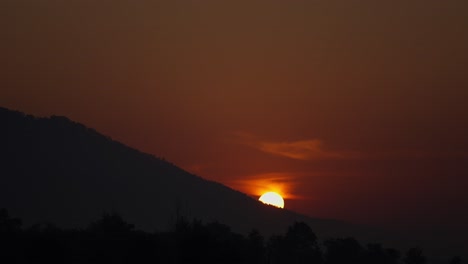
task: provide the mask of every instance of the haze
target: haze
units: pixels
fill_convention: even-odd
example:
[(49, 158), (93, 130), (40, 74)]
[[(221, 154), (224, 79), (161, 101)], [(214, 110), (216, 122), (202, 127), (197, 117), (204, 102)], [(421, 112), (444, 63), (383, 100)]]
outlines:
[(0, 5), (0, 73), (0, 105), (37, 115), (63, 115), (92, 127), (130, 146), (166, 159), (205, 178), (217, 181), (256, 197), (265, 191), (279, 191), (285, 198), (286, 208), (315, 217), (333, 218), (396, 229), (443, 230), (447, 233), (466, 231), (468, 200), (468, 112), (465, 107), (468, 96), (468, 2), (464, 1), (340, 1), (103, 1), (1, 0)]

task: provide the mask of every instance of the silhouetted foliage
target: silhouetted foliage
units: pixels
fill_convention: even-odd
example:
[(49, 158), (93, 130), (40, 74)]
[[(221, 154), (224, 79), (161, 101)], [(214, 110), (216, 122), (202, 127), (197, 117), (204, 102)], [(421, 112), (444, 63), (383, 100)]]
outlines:
[(26, 252), (25, 257), (29, 263), (68, 263), (71, 261), (72, 253), (72, 247), (70, 243), (71, 242), (70, 231), (64, 231), (53, 225), (53, 224), (48, 223), (41, 225), (37, 224), (25, 230), (25, 234), (29, 239), (25, 245), (24, 251)]
[(318, 245), (316, 236), (308, 225), (302, 222), (297, 222), (289, 227), (285, 236), (275, 236), (270, 239), (269, 244), (269, 255), (271, 263), (321, 263), (322, 255)]
[(256, 230), (252, 230), (248, 235), (247, 239), (246, 248), (246, 253), (247, 263), (258, 264), (263, 263), (265, 258), (265, 244), (264, 237)]
[(0, 208), (0, 234), (6, 235), (4, 234), (9, 233), (15, 233), (21, 230), (21, 227), (22, 223), (20, 219), (16, 218), (11, 218), (8, 213), (7, 209), (2, 208), (1, 210)]
[(462, 257), (456, 256), (454, 257), (450, 260), (449, 264), (460, 264), (462, 263), (461, 258)]
[(374, 263), (389, 264), (397, 264), (400, 257), (399, 252), (394, 249), (389, 249), (383, 248), (381, 244), (368, 244), (367, 247), (367, 251), (366, 255), (365, 262), (370, 264)]
[(22, 239), (21, 220), (17, 218), (10, 217), (8, 211), (5, 209), (0, 209), (0, 262), (6, 263), (10, 262), (11, 263), (20, 262), (22, 259)]
[(87, 230), (92, 233), (103, 234), (120, 235), (130, 233), (134, 228), (133, 224), (126, 223), (120, 215), (115, 212), (110, 213), (104, 213), (101, 219), (95, 222), (90, 224)]
[(178, 263), (238, 263), (242, 260), (243, 248), (245, 244), (244, 238), (240, 235), (233, 233), (228, 226), (215, 222), (204, 225), (201, 221), (195, 220), (188, 222), (184, 217), (178, 219), (175, 232), (176, 238), (176, 258)]
[[(4, 263), (209, 263), (249, 263), (264, 264), (288, 263), (333, 264), (355, 263), (370, 264), (423, 264), (427, 261), (419, 248), (408, 249), (401, 263), (399, 251), (384, 247), (380, 244), (368, 244), (365, 248), (354, 238), (341, 238), (325, 240), (322, 252), (318, 239), (310, 227), (302, 222), (296, 222), (289, 227), (284, 235), (271, 236), (266, 245), (263, 236), (254, 229), (246, 236), (232, 232), (229, 226), (217, 222), (207, 223), (195, 219), (190, 221), (185, 217), (179, 216), (172, 231), (148, 233), (136, 230), (133, 225), (128, 223), (117, 213), (105, 213), (97, 220), (84, 229), (80, 230), (62, 229), (52, 224), (38, 224), (22, 229), (20, 219), (10, 217), (6, 209), (0, 209), (0, 242), (3, 246), (0, 250), (0, 260)], [(461, 264), (461, 257), (455, 257), (450, 260), (449, 264)]]
[[(146, 228), (159, 219), (160, 211), (154, 209), (152, 214), (145, 214), (148, 207), (133, 209), (137, 205), (158, 202), (152, 195), (157, 191), (164, 198), (174, 190), (163, 184), (170, 180), (180, 193), (191, 191), (191, 197), (212, 191), (216, 195), (226, 192), (232, 200), (247, 199), (251, 210), (256, 209), (257, 203), (219, 184), (202, 180), (161, 159), (139, 152), (64, 117), (39, 118), (0, 108), (0, 118), (2, 125), (0, 132), (0, 154), (2, 183), (0, 187), (0, 202), (12, 211), (22, 212), (25, 220), (52, 219), (60, 224), (86, 224), (103, 208), (109, 208), (116, 204), (119, 209), (141, 222), (146, 222)], [(354, 238), (342, 238), (326, 240), (320, 248), (318, 239), (310, 227), (302, 222), (296, 222), (287, 229), (287, 233), (265, 238), (255, 229), (245, 237), (231, 231), (230, 227), (218, 222), (204, 223), (199, 220), (193, 220), (177, 211), (175, 224), (170, 231), (149, 233), (136, 230), (132, 224), (128, 223), (117, 213), (107, 213), (84, 229), (78, 230), (62, 229), (52, 224), (37, 224), (24, 229), (20, 219), (11, 217), (6, 209), (0, 209), (0, 263), (272, 263), (315, 263), (336, 264), (340, 263), (389, 264), (403, 263), (412, 264), (424, 264), (426, 260), (421, 250), (414, 248), (409, 250), (401, 260), (398, 250), (385, 248), (379, 244), (369, 244), (365, 248)], [(462, 260), (456, 256), (448, 263), (459, 264)], [(138, 180), (128, 181), (129, 175), (138, 175)]]
[(325, 241), (326, 252), (325, 253), (325, 263), (328, 264), (354, 263), (363, 263), (365, 260), (364, 249), (355, 238), (346, 238), (342, 239), (340, 238), (338, 239), (332, 239)]
[(404, 263), (409, 264), (422, 264), (426, 263), (426, 259), (423, 254), (421, 249), (417, 248), (410, 248), (406, 253), (404, 260)]

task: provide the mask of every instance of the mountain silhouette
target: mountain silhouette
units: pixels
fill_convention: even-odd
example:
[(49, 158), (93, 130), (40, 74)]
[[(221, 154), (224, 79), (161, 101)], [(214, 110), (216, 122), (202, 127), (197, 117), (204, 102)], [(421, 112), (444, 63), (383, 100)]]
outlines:
[[(146, 231), (163, 231), (172, 229), (177, 218), (182, 216), (188, 219), (197, 219), (204, 222), (218, 221), (231, 227), (234, 232), (248, 234), (253, 228), (267, 236), (284, 232), (293, 222), (306, 222), (318, 236), (324, 239), (336, 237), (355, 237), (363, 241), (374, 242), (383, 242), (390, 246), (402, 249), (412, 244), (411, 240), (372, 228), (329, 219), (312, 218), (287, 210), (265, 205), (247, 195), (216, 182), (206, 180), (188, 172), (164, 160), (129, 147), (65, 117), (59, 116), (40, 118), (0, 107), (0, 208), (5, 208), (14, 216), (22, 219), (25, 225), (41, 223), (52, 223), (64, 228), (83, 228), (105, 212), (117, 212), (139, 229)], [(449, 251), (438, 241), (425, 241), (435, 255), (444, 255), (448, 252), (464, 252), (463, 247), (457, 248), (451, 246)], [(457, 241), (456, 245), (463, 245)]]
[(265, 234), (280, 233), (295, 221), (305, 221), (321, 236), (335, 236), (352, 235), (357, 232), (356, 226), (333, 220), (315, 219), (286, 210), (265, 205), (246, 195), (221, 184), (207, 180), (187, 172), (164, 160), (128, 147), (81, 124), (72, 121), (65, 117), (55, 116), (48, 118), (39, 118), (0, 107), (0, 166), (2, 171), (0, 178), (0, 208), (7, 208), (11, 213), (29, 223), (51, 222), (64, 227), (82, 227), (104, 212), (115, 211), (121, 214), (138, 228), (149, 231), (169, 229), (175, 218), (181, 215), (203, 221), (217, 221), (230, 225), (235, 232), (247, 233), (254, 228)]

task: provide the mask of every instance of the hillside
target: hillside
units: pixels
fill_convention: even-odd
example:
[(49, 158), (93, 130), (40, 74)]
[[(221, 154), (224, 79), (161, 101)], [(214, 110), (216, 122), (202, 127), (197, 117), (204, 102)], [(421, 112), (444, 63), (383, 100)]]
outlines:
[(83, 228), (105, 212), (117, 212), (139, 229), (146, 231), (164, 231), (172, 228), (177, 215), (198, 219), (204, 222), (218, 221), (231, 227), (234, 232), (246, 234), (253, 229), (257, 229), (265, 236), (282, 233), (295, 221), (306, 222), (320, 238), (325, 239), (332, 237), (355, 237), (364, 242), (378, 242), (401, 249), (419, 245), (430, 251), (429, 255), (435, 260), (461, 252), (465, 252), (462, 241), (424, 239), (416, 237), (408, 239), (409, 235), (399, 236), (371, 228), (328, 219), (312, 218), (284, 209), (280, 209), (262, 204), (247, 195), (216, 182), (206, 180), (201, 177), (189, 173), (166, 161), (124, 145), (85, 126), (60, 116), (52, 116), (48, 118), (39, 118), (0, 107), (0, 208), (6, 208), (11, 214), (24, 220), (25, 226), (40, 223), (53, 223), (64, 228)]
[(266, 206), (246, 195), (220, 184), (189, 173), (162, 159), (135, 150), (80, 124), (73, 122), (65, 117), (53, 116), (49, 118), (39, 118), (6, 109), (0, 109), (0, 166), (2, 170), (0, 181), (0, 206), (8, 209), (11, 213), (25, 220), (27, 224), (42, 222), (52, 222), (64, 227), (81, 227), (106, 211), (117, 211), (139, 228), (148, 231), (169, 229), (177, 213), (204, 221), (219, 221), (232, 227), (234, 231), (245, 233), (254, 228), (265, 234), (280, 233), (295, 221), (306, 221), (321, 237), (352, 235), (363, 233), (354, 226), (333, 220), (314, 219), (286, 210)]

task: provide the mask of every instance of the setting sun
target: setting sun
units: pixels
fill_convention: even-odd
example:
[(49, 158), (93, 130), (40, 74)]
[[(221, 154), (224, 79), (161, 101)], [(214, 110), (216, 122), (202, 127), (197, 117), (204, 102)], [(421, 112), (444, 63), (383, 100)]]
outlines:
[(280, 208), (284, 208), (284, 201), (282, 197), (278, 193), (274, 192), (267, 192), (260, 196), (259, 201), (263, 202), (265, 204), (271, 205)]

